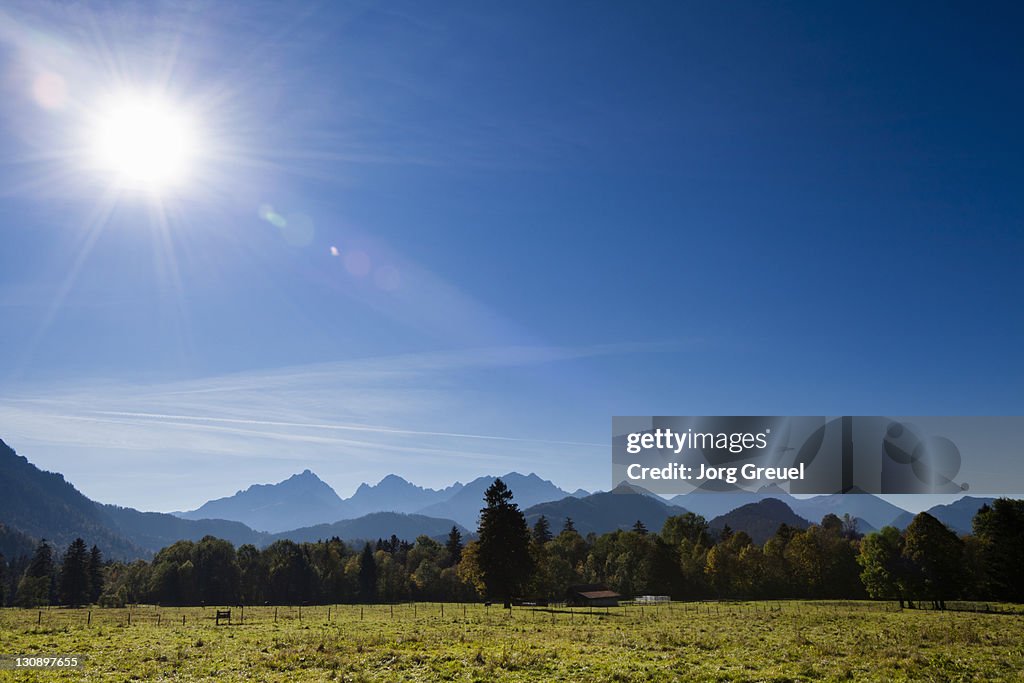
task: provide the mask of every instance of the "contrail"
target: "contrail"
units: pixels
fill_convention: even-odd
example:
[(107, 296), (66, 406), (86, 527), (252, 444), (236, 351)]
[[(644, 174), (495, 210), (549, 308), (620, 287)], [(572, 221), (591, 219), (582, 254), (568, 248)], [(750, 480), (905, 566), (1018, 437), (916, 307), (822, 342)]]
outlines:
[(119, 411), (90, 411), (95, 415), (187, 421), (209, 422), (231, 424), (247, 424), (252, 425), (364, 432), (403, 435), (445, 437), (528, 443), (589, 447), (607, 447), (608, 444), (586, 442), (564, 441), (450, 432), (441, 432), (414, 430), (363, 425), (290, 422), (266, 420), (227, 418)]

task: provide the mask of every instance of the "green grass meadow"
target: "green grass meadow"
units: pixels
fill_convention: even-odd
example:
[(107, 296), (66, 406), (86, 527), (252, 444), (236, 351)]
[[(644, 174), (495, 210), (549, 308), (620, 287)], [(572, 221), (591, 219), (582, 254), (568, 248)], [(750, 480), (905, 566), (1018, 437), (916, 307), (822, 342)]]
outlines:
[(888, 602), (674, 603), (670, 605), (605, 608), (514, 608), (510, 613), (497, 606), (442, 604), (288, 607), (232, 608), (232, 624), (216, 626), (213, 608), (176, 608), (88, 609), (0, 610), (0, 655), (84, 655), (88, 659), (79, 671), (0, 671), (1, 679), (24, 681), (76, 680), (101, 681), (171, 680), (358, 681), (523, 681), (546, 680), (617, 681), (815, 681), (819, 680), (932, 681), (1024, 681), (1024, 614), (1002, 605), (992, 612), (903, 610)]

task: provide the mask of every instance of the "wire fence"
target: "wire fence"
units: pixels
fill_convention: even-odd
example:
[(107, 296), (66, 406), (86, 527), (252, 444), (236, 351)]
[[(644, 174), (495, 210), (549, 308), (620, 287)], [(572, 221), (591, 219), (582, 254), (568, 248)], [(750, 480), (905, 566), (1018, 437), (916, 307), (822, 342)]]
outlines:
[[(57, 607), (0, 609), (0, 628), (37, 627), (51, 629), (113, 626), (170, 628), (219, 626), (240, 627), (281, 623), (349, 623), (394, 621), (492, 623), (585, 623), (592, 620), (614, 619), (625, 624), (690, 617), (719, 617), (798, 614), (843, 616), (855, 613), (901, 612), (900, 603), (887, 601), (832, 601), (780, 600), (776, 601), (707, 601), (656, 603), (652, 604), (624, 602), (617, 605), (597, 606), (557, 604), (542, 606), (517, 606), (507, 610), (501, 606), (476, 603), (407, 603), (354, 605), (220, 606), (178, 607), (151, 605), (133, 605), (122, 608), (98, 607), (70, 608)], [(1024, 606), (981, 602), (949, 601), (945, 611), (1024, 616)], [(914, 603), (914, 609), (928, 611), (937, 609), (931, 602)]]

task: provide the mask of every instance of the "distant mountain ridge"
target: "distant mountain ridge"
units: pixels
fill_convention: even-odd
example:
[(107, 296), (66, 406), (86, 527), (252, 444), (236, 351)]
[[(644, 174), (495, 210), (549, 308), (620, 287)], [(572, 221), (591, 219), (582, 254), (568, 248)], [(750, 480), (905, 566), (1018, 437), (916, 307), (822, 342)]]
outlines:
[(344, 501), (350, 515), (359, 516), (377, 512), (413, 513), (435, 504), (448, 500), (465, 488), (459, 481), (450, 486), (439, 490), (424, 488), (413, 484), (398, 475), (390, 474), (375, 485), (361, 484), (353, 495)]
[[(452, 520), (394, 513), (379, 513), (363, 516), (334, 525), (310, 525), (273, 534), (254, 530), (240, 522), (220, 519), (186, 519), (165, 513), (147, 512), (92, 501), (77, 490), (59, 474), (42, 471), (0, 440), (0, 551), (9, 559), (30, 554), (41, 538), (51, 542), (59, 553), (77, 537), (81, 537), (90, 545), (97, 544), (107, 559), (131, 560), (150, 557), (154, 552), (179, 540), (199, 540), (208, 534), (227, 540), (236, 546), (247, 543), (263, 547), (281, 538), (313, 541), (334, 536), (349, 540), (396, 536), (411, 541), (422, 534), (441, 539), (457, 523)], [(316, 476), (304, 473), (288, 480), (310, 483)]]
[[(341, 499), (331, 487), (308, 470), (275, 484), (256, 484), (231, 496), (209, 501), (195, 510), (173, 514), (185, 519), (220, 519), (241, 522), (254, 529), (275, 533), (298, 528), (328, 524), (380, 512), (413, 513), (429, 517), (452, 520), (467, 528), (475, 528), (486, 490), (499, 476), (481, 476), (465, 484), (457, 482), (443, 489), (435, 490), (414, 485), (398, 475), (388, 475), (374, 485), (362, 483), (350, 499)], [(532, 473), (528, 475), (511, 472), (499, 477), (513, 490), (516, 502), (523, 508), (538, 503), (586, 493), (579, 489), (574, 495)]]
[(716, 488), (674, 496), (669, 502), (688, 508), (710, 520), (742, 506), (773, 498), (785, 503), (793, 512), (807, 520), (817, 523), (829, 513), (841, 517), (845, 514), (862, 519), (872, 528), (879, 529), (906, 515), (914, 516), (903, 509), (876, 496), (865, 493), (854, 493), (822, 495), (799, 499), (787, 493), (777, 486), (771, 485), (763, 487), (755, 492), (743, 490), (738, 487), (716, 482)]
[(535, 474), (523, 475), (513, 471), (500, 477), (488, 476), (479, 477), (469, 482), (447, 500), (425, 507), (417, 512), (434, 517), (451, 518), (468, 528), (476, 528), (480, 511), (483, 506), (484, 492), (499, 477), (514, 493), (514, 501), (522, 509), (541, 503), (571, 497), (570, 493), (559, 488), (551, 482), (543, 479)]
[[(0, 551), (9, 557), (23, 555), (43, 537), (60, 548), (79, 536), (100, 547), (107, 559), (141, 559), (178, 540), (198, 540), (210, 534), (237, 545), (248, 543), (262, 547), (280, 538), (311, 541), (336, 536), (348, 541), (396, 535), (408, 541), (422, 535), (440, 538), (456, 525), (469, 536), (475, 528), (485, 489), (496, 479), (490, 475), (436, 490), (419, 487), (394, 474), (373, 485), (363, 484), (345, 501), (308, 469), (277, 484), (254, 485), (232, 496), (207, 503), (194, 512), (217, 513), (218, 507), (235, 505), (255, 517), (272, 515), (301, 522), (304, 515), (338, 514), (359, 516), (303, 525), (270, 533), (236, 520), (209, 518), (194, 519), (103, 504), (88, 499), (58, 473), (43, 472), (0, 440)], [(687, 494), (668, 501), (636, 486), (620, 486), (613, 492), (564, 491), (542, 477), (511, 472), (502, 476), (531, 525), (544, 514), (556, 534), (569, 517), (582, 534), (630, 529), (638, 520), (654, 533), (660, 530), (666, 518), (692, 510), (710, 520), (711, 527), (744, 530), (760, 543), (783, 523), (802, 528), (828, 514), (851, 514), (865, 533), (889, 524), (904, 528), (915, 516), (869, 494), (818, 496), (801, 500), (768, 486), (757, 492)], [(959, 533), (969, 533), (974, 513), (993, 498), (965, 497), (953, 503), (935, 506), (927, 511)], [(707, 514), (712, 507), (733, 505), (718, 516)], [(398, 511), (372, 509), (381, 505), (397, 507)], [(419, 511), (404, 512), (425, 504)]]
[(179, 513), (178, 517), (191, 520), (218, 519), (240, 522), (258, 531), (279, 532), (342, 519), (349, 515), (349, 507), (332, 488), (321, 480), (307, 468), (302, 472), (275, 484), (255, 484), (230, 496), (209, 501), (195, 510)]
[[(926, 511), (958, 534), (970, 534), (972, 530), (973, 517), (983, 505), (991, 505), (996, 499), (989, 497), (982, 497), (966, 496), (952, 503), (936, 505)], [(890, 523), (900, 529), (904, 529), (912, 522), (915, 515), (909, 512), (905, 512)]]

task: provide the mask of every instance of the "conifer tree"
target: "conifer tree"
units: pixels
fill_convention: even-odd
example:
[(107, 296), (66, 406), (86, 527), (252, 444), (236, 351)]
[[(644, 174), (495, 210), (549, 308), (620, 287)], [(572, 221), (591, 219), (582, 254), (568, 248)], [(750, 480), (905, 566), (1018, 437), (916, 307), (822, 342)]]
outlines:
[(535, 543), (544, 544), (553, 539), (550, 528), (550, 524), (545, 515), (541, 515), (533, 527), (532, 536)]
[(377, 569), (373, 551), (369, 543), (366, 543), (360, 557), (359, 572), (360, 598), (365, 602), (371, 602), (376, 599), (377, 589)]
[(449, 533), (445, 548), (447, 552), (449, 566), (457, 565), (461, 559), (463, 546), (461, 533), (457, 526), (453, 525)]
[(98, 547), (95, 545), (91, 548), (88, 566), (89, 586), (89, 603), (98, 603), (104, 588), (103, 561), (102, 554)]
[(70, 606), (77, 606), (87, 603), (90, 597), (89, 574), (89, 551), (83, 539), (77, 537), (69, 546), (64, 555), (61, 566), (59, 583), (61, 603)]
[(502, 600), (506, 608), (510, 608), (513, 596), (529, 581), (533, 570), (533, 560), (529, 551), (530, 533), (523, 514), (512, 500), (513, 494), (499, 478), (485, 492), (486, 507), (482, 508), (479, 530), (479, 563), (485, 588), (489, 597)]

